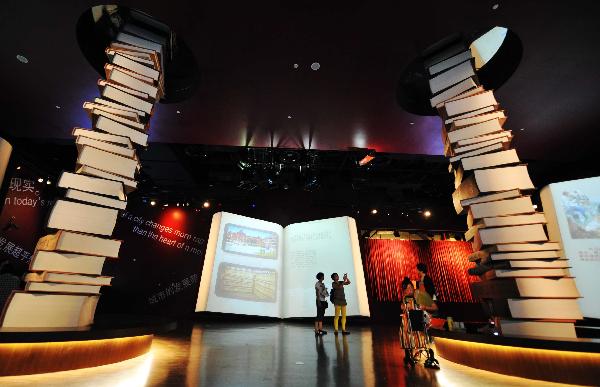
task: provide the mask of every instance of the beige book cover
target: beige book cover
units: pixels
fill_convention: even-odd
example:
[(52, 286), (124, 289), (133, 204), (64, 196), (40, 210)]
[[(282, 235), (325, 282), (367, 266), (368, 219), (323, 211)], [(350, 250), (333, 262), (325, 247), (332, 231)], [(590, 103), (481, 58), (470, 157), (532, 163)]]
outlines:
[(78, 203), (60, 199), (55, 202), (48, 219), (47, 227), (57, 229), (103, 235), (108, 236), (112, 235), (116, 222), (119, 210)]

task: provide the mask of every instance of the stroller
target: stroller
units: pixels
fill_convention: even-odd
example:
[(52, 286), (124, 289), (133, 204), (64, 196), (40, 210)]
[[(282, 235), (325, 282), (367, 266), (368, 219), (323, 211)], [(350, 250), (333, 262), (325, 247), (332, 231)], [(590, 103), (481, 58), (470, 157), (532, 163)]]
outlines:
[(425, 357), (424, 366), (427, 368), (439, 369), (439, 362), (435, 358), (433, 349), (430, 346), (430, 338), (428, 332), (428, 322), (424, 311), (418, 308), (415, 300), (413, 296), (403, 298), (404, 309), (401, 316), (400, 337), (402, 346), (405, 350), (405, 356), (404, 361), (405, 365), (413, 366), (420, 361), (421, 357)]

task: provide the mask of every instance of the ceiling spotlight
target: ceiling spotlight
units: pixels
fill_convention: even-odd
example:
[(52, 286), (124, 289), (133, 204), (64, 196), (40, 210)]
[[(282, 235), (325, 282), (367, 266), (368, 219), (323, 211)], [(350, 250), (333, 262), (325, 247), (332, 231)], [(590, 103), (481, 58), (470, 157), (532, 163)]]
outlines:
[(189, 201), (188, 203), (187, 201), (186, 206), (188, 206), (189, 208), (190, 205)]
[(168, 203), (164, 203), (166, 204), (163, 204), (163, 207), (168, 207)]
[(524, 128), (520, 128), (521, 131), (524, 131), (526, 129)]
[(21, 166), (17, 166), (16, 169), (19, 170), (21, 169)]
[(176, 111), (177, 114), (181, 114), (181, 111), (179, 110)]
[(44, 181), (44, 179), (42, 178), (38, 178), (38, 180), (36, 180), (40, 183), (43, 183)]
[(57, 105), (54, 107), (57, 109), (61, 109), (61, 106)]
[(287, 118), (290, 119), (293, 117), (290, 115), (288, 115)]
[(295, 63), (294, 62), (293, 67), (294, 69), (298, 69), (299, 68), (299, 64)]
[(492, 8), (493, 10), (497, 10), (499, 8), (499, 4), (497, 3), (493, 5)]
[(22, 63), (27, 64), (29, 62), (28, 58), (22, 55), (18, 54), (19, 55), (16, 55), (17, 60), (21, 62)]
[(205, 201), (203, 204), (203, 208), (208, 208), (210, 207), (210, 203), (209, 201)]
[(366, 156), (362, 158), (362, 159), (358, 161), (359, 166), (363, 166), (367, 164), (372, 161), (375, 157), (370, 155), (366, 155)]
[(320, 63), (318, 62), (313, 62), (310, 67), (311, 67), (311, 69), (315, 71), (319, 69), (320, 67)]
[(46, 184), (49, 185), (51, 184), (51, 182), (48, 178), (48, 180), (46, 180)]
[(431, 212), (429, 210), (425, 210), (427, 211), (424, 211), (423, 215), (427, 218), (429, 218), (431, 216)]
[(376, 209), (374, 209), (372, 210), (371, 211), (372, 214), (377, 214), (378, 212), (378, 210)]
[(176, 205), (179, 207), (180, 203), (179, 205), (179, 201)]
[(359, 166), (363, 166), (368, 164), (375, 158), (376, 152), (374, 149), (370, 149), (363, 158), (358, 161)]
[(156, 205), (156, 201), (155, 200), (151, 200), (150, 203), (151, 206), (155, 206)]
[(414, 125), (414, 122), (409, 122), (410, 125)]

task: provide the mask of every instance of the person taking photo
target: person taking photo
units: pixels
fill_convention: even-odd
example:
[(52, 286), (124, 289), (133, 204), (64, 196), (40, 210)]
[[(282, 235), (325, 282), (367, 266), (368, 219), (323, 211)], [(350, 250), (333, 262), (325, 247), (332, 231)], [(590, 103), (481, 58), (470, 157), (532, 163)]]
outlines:
[(331, 277), (333, 281), (332, 286), (332, 301), (335, 307), (334, 326), (334, 334), (338, 334), (338, 329), (340, 317), (341, 314), (341, 322), (342, 334), (345, 335), (351, 333), (346, 330), (346, 310), (347, 302), (345, 296), (344, 287), (351, 283), (346, 272), (343, 276), (343, 280), (339, 281), (339, 276), (337, 273), (333, 273)]

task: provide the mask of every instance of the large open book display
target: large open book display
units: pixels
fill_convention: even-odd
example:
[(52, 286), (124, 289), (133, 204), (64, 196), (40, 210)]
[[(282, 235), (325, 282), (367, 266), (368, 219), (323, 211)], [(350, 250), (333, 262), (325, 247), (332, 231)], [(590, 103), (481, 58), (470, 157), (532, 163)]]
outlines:
[(119, 211), (126, 208), (128, 194), (137, 188), (135, 177), (140, 168), (137, 150), (146, 146), (150, 121), (156, 102), (164, 96), (163, 50), (167, 40), (141, 28), (127, 29), (128, 23), (121, 27), (133, 33), (120, 32), (106, 50), (109, 63), (105, 65), (106, 78), (98, 81), (100, 97), (83, 105), (92, 120), (92, 129), (76, 128), (72, 131), (79, 151), (74, 173), (63, 172), (57, 185), (65, 190), (65, 197), (56, 201), (49, 215), (47, 227), (56, 230), (53, 234), (42, 237), (37, 244), (29, 268), (30, 272), (26, 277), (25, 291), (13, 292), (0, 317), (0, 327), (17, 328), (69, 328), (87, 326), (93, 323), (96, 305), (100, 296), (100, 286), (110, 286), (111, 278), (101, 275), (104, 262), (108, 259), (117, 259), (121, 241), (111, 239)]
[(277, 224), (220, 211), (213, 216), (196, 307), (196, 311), (204, 311), (265, 316), (282, 318), (314, 316), (315, 310), (315, 291), (312, 285), (316, 282), (315, 276), (318, 271), (325, 273), (326, 288), (331, 288), (330, 274), (337, 271), (341, 278), (346, 272), (353, 283), (345, 288), (347, 303), (347, 315), (369, 316), (369, 309), (355, 220), (349, 217), (342, 217), (292, 224), (284, 228)]
[(483, 300), (491, 315), (497, 318), (503, 334), (551, 337), (575, 337), (574, 321), (583, 317), (576, 300), (580, 295), (570, 274), (568, 258), (560, 254), (561, 244), (548, 240), (545, 227), (547, 220), (544, 213), (536, 211), (529, 196), (535, 188), (528, 174), (527, 166), (522, 164), (515, 149), (511, 148), (512, 132), (503, 128), (507, 116), (496, 100), (492, 90), (485, 90), (477, 80), (472, 52), (464, 50), (426, 61), (430, 76), (431, 106), (436, 108), (442, 120), (442, 131), (445, 153), (450, 162), (449, 170), (455, 176), (455, 190), (452, 196), (457, 214), (466, 214), (468, 229), (465, 237), (473, 242), (474, 252), (469, 259), (477, 263), (476, 270), (482, 280), (471, 285), (473, 295)]

